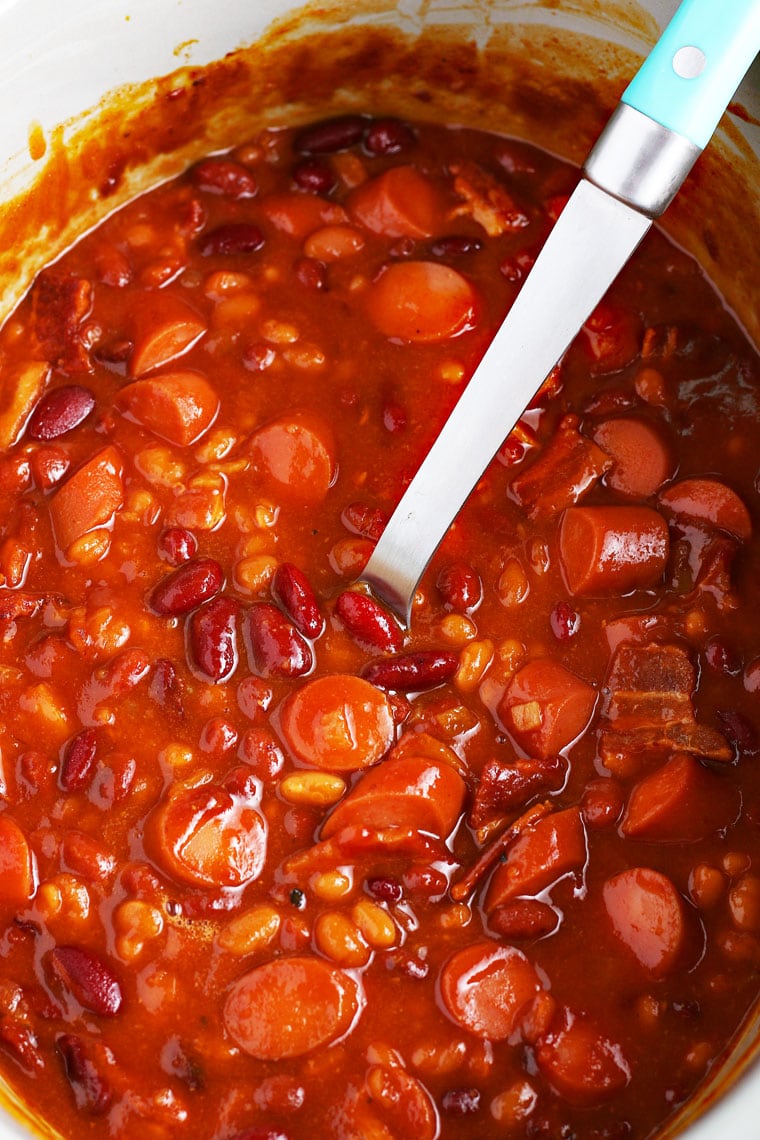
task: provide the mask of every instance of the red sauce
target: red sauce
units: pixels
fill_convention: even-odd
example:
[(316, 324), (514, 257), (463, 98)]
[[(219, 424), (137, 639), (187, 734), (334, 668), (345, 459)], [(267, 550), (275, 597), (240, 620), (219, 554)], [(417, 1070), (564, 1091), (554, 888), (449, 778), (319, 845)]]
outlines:
[(272, 130), (227, 154), (213, 156), (116, 213), (45, 271), (0, 335), (0, 360), (15, 393), (2, 418), (0, 574), (2, 803), (0, 810), (0, 1056), (7, 1079), (65, 1136), (253, 1138), (502, 1137), (644, 1140), (694, 1092), (754, 1004), (760, 960), (758, 628), (752, 590), (758, 575), (758, 360), (692, 261), (654, 232), (587, 324), (478, 485), (424, 577), (408, 632), (355, 581), (394, 506), (484, 351), (578, 175), (525, 144), (474, 132), (354, 115), (295, 130)]

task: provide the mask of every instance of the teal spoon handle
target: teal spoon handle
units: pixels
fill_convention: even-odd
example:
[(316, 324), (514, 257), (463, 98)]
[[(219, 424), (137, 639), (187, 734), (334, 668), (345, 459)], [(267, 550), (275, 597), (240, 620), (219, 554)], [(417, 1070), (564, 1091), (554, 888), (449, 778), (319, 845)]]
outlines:
[(662, 36), (622, 96), (623, 102), (691, 141), (701, 150), (705, 147), (747, 70), (760, 49), (760, 0), (683, 0)]

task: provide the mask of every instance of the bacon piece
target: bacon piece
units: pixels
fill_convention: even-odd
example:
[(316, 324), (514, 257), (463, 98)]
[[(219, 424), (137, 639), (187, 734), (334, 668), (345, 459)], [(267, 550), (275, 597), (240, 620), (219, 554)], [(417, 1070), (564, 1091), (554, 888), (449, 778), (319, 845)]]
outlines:
[(520, 809), (534, 796), (559, 791), (565, 780), (568, 764), (563, 757), (555, 756), (544, 760), (528, 759), (518, 759), (511, 763), (505, 763), (495, 758), (489, 760), (483, 769), (470, 813), (469, 822), (473, 828), (479, 829), (494, 818), (511, 811)]
[(609, 696), (605, 717), (606, 723), (600, 738), (600, 756), (605, 763), (613, 756), (652, 749), (681, 750), (709, 759), (730, 761), (734, 753), (721, 733), (697, 722), (691, 697), (696, 687), (696, 671), (686, 651), (678, 645), (636, 645), (625, 643), (618, 647), (613, 657), (607, 681)]
[(526, 227), (530, 223), (527, 214), (519, 207), (503, 184), (494, 176), (472, 161), (464, 161), (449, 167), (454, 177), (454, 190), (464, 200), (464, 204), (454, 211), (455, 215), (469, 214), (492, 237), (515, 232)]
[(518, 503), (525, 508), (531, 518), (550, 519), (581, 500), (612, 465), (612, 459), (590, 439), (579, 433), (576, 416), (566, 416), (561, 422), (554, 436), (546, 448), (528, 468), (520, 472), (512, 481), (510, 491)]
[(92, 295), (90, 281), (72, 275), (49, 272), (41, 274), (37, 281), (32, 297), (34, 330), (43, 358), (65, 373), (91, 372), (92, 368), (87, 349), (81, 337), (80, 326), (91, 309)]
[(0, 621), (15, 621), (21, 618), (34, 617), (48, 600), (48, 595), (31, 593), (13, 592), (2, 590), (0, 594)]

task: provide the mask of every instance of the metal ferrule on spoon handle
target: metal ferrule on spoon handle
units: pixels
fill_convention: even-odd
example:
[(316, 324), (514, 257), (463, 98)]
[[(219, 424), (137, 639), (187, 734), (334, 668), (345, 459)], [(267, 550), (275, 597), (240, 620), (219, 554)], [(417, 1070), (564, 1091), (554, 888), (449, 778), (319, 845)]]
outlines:
[(735, 91), (760, 48), (760, 0), (684, 0), (628, 88), (584, 164), (584, 175), (601, 189), (652, 218), (659, 217), (669, 205), (713, 133)]

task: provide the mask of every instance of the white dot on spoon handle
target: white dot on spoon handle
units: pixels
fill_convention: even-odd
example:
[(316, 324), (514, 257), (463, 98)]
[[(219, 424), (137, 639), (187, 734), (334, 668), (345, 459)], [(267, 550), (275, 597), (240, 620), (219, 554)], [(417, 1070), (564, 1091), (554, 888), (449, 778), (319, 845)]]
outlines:
[(672, 61), (673, 70), (682, 79), (694, 79), (701, 75), (706, 65), (706, 57), (703, 51), (695, 46), (683, 46), (675, 54)]

